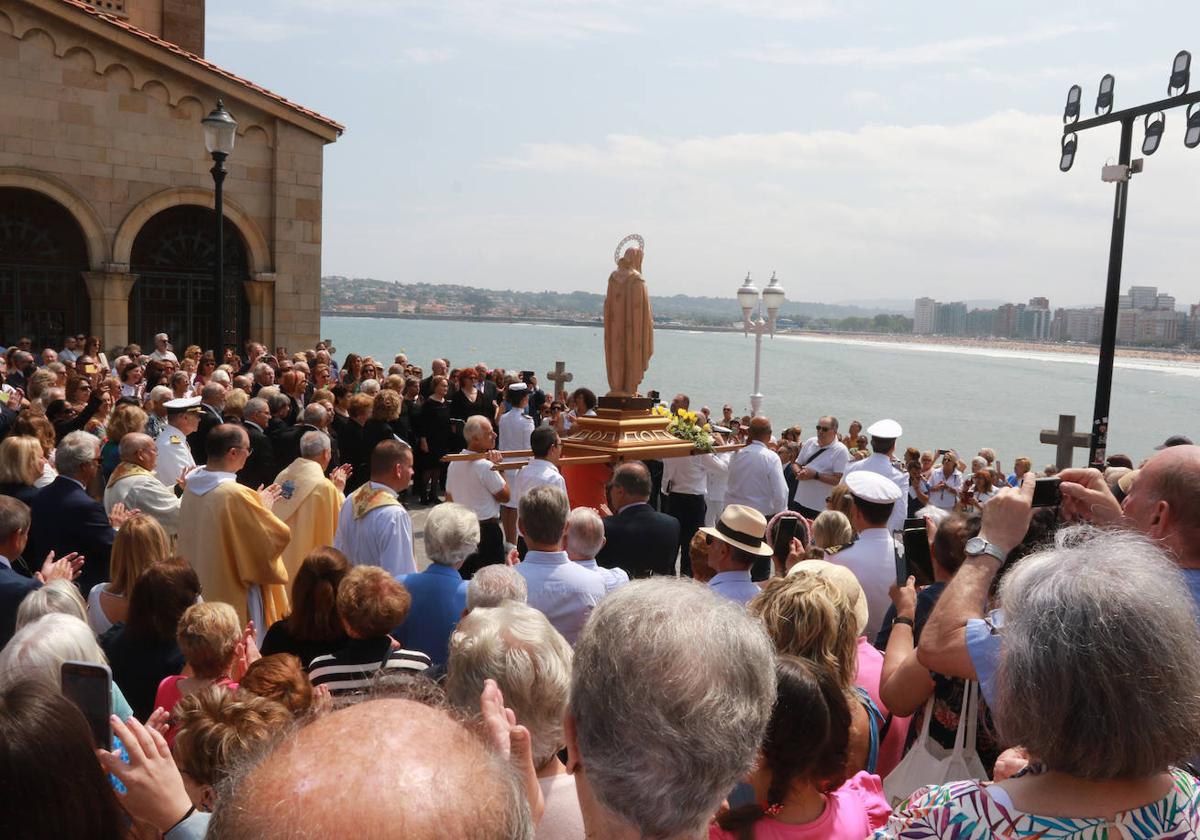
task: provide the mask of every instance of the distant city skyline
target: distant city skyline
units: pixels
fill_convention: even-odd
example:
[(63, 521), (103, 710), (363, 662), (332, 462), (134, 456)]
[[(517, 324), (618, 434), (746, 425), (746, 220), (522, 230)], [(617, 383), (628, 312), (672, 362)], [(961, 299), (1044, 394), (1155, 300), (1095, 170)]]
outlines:
[[(1087, 132), (1071, 173), (1056, 170), (1062, 105), (1069, 85), (1079, 82), (1088, 114), (1102, 73), (1115, 73), (1117, 108), (1163, 96), (1172, 58), (1200, 28), (1200, 6), (1159, 1), (1139, 5), (1136, 15), (1114, 1), (1062, 8), (1025, 0), (996, 7), (930, 2), (917, 15), (901, 3), (816, 0), (519, 0), (495, 5), (471, 0), (262, 0), (254, 4), (209, 0), (208, 58), (346, 123), (346, 135), (325, 153), (322, 273), (412, 282), (454, 281), (485, 288), (603, 290), (616, 240), (633, 231), (647, 237), (646, 274), (654, 294), (731, 295), (748, 269), (763, 282), (776, 270), (791, 300), (985, 299), (1000, 287), (1020, 301), (1042, 293), (1078, 305), (1102, 300), (1114, 187), (1100, 182), (1098, 169), (1116, 154), (1116, 130)], [(1181, 302), (1200, 300), (1200, 279), (1194, 271), (1200, 153), (1183, 148), (1183, 114), (1170, 114), (1162, 147), (1131, 187), (1125, 257), (1126, 281), (1172, 288)]]

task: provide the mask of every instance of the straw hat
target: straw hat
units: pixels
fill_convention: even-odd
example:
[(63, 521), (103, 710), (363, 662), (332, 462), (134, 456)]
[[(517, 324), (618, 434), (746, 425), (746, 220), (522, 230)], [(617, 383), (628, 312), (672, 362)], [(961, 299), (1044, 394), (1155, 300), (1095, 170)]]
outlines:
[(772, 547), (765, 542), (765, 536), (767, 524), (765, 517), (758, 510), (742, 505), (732, 504), (725, 507), (715, 527), (703, 527), (698, 529), (708, 536), (722, 541), (746, 552), (758, 556), (768, 556), (773, 553)]

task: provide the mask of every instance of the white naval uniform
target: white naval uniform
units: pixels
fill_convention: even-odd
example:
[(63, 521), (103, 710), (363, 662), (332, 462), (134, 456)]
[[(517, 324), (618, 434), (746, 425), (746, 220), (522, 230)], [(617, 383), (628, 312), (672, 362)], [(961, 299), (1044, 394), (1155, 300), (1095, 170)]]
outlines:
[(888, 521), (888, 530), (894, 532), (903, 530), (907, 512), (907, 501), (909, 493), (909, 478), (907, 472), (897, 469), (887, 455), (875, 453), (863, 460), (849, 463), (844, 471), (846, 475), (859, 470), (864, 470), (878, 474), (894, 482), (901, 491), (900, 500), (894, 503), (892, 513)]
[(160, 482), (169, 488), (173, 488), (184, 470), (196, 466), (184, 433), (169, 423), (158, 436), (156, 440), (157, 458), (156, 475)]
[[(501, 451), (529, 450), (531, 445), (531, 435), (535, 428), (534, 419), (518, 408), (512, 408), (501, 416), (499, 422), (498, 446)], [(518, 498), (514, 494), (502, 506), (517, 509)], [(516, 477), (508, 479), (515, 483)], [(515, 474), (519, 476), (519, 469)]]

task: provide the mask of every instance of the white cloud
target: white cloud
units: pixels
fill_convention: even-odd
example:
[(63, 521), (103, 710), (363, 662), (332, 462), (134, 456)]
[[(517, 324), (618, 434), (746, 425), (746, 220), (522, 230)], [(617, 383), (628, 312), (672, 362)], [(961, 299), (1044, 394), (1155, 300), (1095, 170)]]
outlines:
[(887, 99), (877, 91), (862, 89), (851, 90), (846, 96), (845, 100), (847, 104), (855, 108), (862, 109), (874, 109), (882, 107), (887, 103)]
[(417, 64), (426, 64), (439, 63), (451, 60), (457, 55), (457, 51), (449, 48), (410, 47), (401, 50), (401, 54), (408, 63)]
[(237, 12), (219, 12), (208, 16), (207, 22), (208, 30), (207, 37), (212, 41), (264, 43), (276, 43), (289, 41), (317, 31), (309, 26), (291, 19), (279, 17), (263, 17)]
[(869, 68), (905, 67), (940, 64), (966, 60), (982, 52), (1055, 40), (1072, 35), (1110, 30), (1114, 25), (1106, 24), (1076, 24), (1037, 28), (1018, 35), (993, 35), (965, 37), (898, 47), (856, 46), (812, 50), (781, 43), (773, 43), (757, 49), (734, 51), (736, 57), (759, 62), (778, 64), (822, 66), (849, 66)]

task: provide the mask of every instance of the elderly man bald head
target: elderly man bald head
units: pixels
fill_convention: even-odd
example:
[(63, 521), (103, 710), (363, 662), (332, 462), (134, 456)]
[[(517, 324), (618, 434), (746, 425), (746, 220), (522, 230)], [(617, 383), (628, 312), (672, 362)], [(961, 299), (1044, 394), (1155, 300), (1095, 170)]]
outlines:
[(512, 770), (480, 740), (446, 712), (406, 700), (385, 699), (365, 702), (328, 715), (286, 738), (256, 766), (230, 782), (230, 791), (222, 793), (207, 836), (211, 840), (257, 840), (261, 838), (403, 837), (415, 840), (455, 837), (489, 840), (531, 840), (534, 831), (528, 802)]

